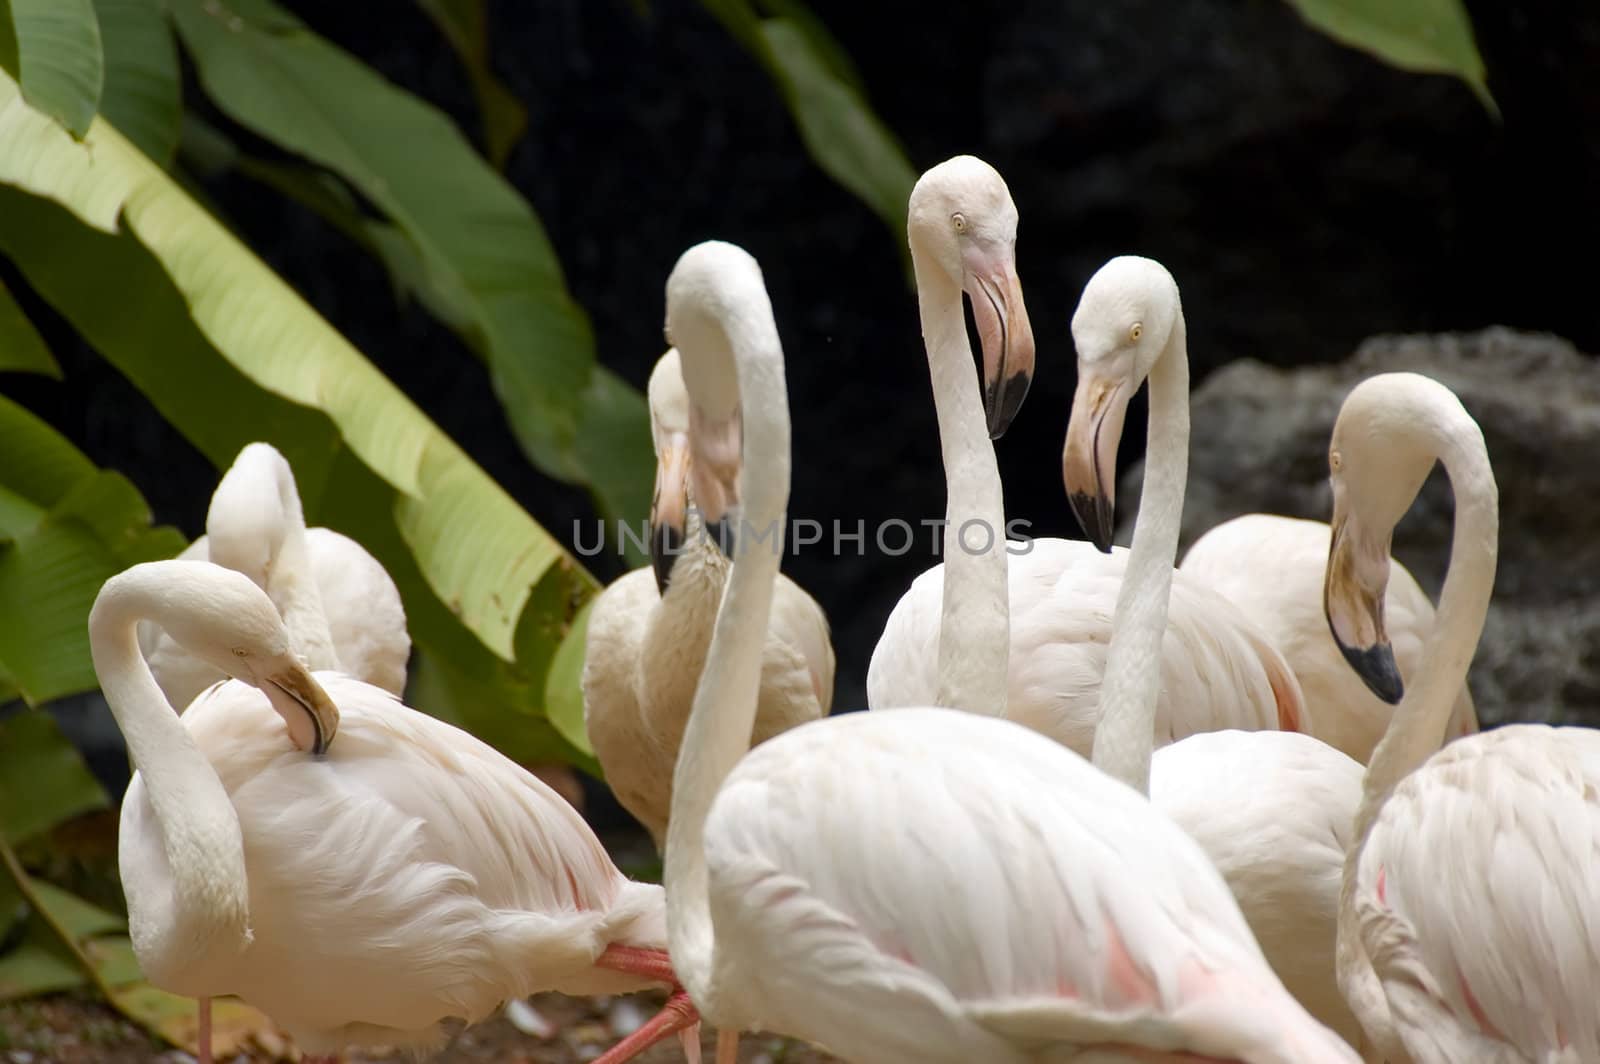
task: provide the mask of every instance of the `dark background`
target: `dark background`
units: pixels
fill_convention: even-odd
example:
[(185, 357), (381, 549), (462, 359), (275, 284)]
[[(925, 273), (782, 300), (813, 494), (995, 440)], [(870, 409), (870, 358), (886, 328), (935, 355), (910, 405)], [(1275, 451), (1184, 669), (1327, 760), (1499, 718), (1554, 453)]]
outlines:
[[(1240, 356), (1286, 365), (1340, 360), (1375, 332), (1464, 330), (1497, 323), (1561, 333), (1586, 351), (1600, 350), (1594, 257), (1600, 234), (1600, 12), (1587, 2), (1470, 2), (1501, 122), (1454, 79), (1399, 72), (1308, 29), (1283, 0), (1122, 0), (1116, 3), (814, 3), (861, 69), (875, 107), (920, 169), (963, 151), (981, 155), (1006, 175), (1021, 214), (1018, 263), (1038, 344), (1038, 376), (1022, 414), (998, 448), (1010, 515), (1032, 520), (1032, 535), (1080, 535), (1062, 496), (1058, 460), (1074, 376), (1068, 320), (1084, 281), (1110, 255), (1136, 251), (1164, 261), (1183, 287), (1196, 378)], [(544, 219), (575, 296), (593, 318), (601, 359), (641, 388), (662, 348), (662, 285), (678, 253), (712, 236), (740, 243), (762, 261), (787, 353), (796, 440), (792, 516), (846, 523), (942, 516), (943, 482), (923, 349), (897, 246), (904, 240), (813, 166), (770, 79), (698, 5), (684, 0), (510, 0), (490, 5), (496, 71), (530, 110), (530, 128), (510, 160), (509, 177)], [(520, 456), (478, 360), (416, 306), (398, 307), (381, 267), (307, 212), (239, 177), (206, 188), (251, 244), (545, 524), (570, 543), (574, 521), (594, 520), (583, 493), (543, 478)], [(165, 521), (198, 535), (217, 472), (44, 308), (28, 301), (68, 374), (68, 383), (7, 380), (7, 390), (50, 419), (99, 462), (130, 474)], [(329, 4), (291, 3), (313, 27), (478, 132), (468, 81), (455, 56), (414, 4)], [(865, 665), (887, 613), (914, 575), (933, 562), (925, 532), (905, 558), (805, 550), (785, 567), (829, 612), (839, 661), (836, 708), (863, 707)], [(1142, 454), (1142, 404), (1130, 418), (1124, 462)], [(603, 580), (618, 575), (615, 558), (590, 563)]]

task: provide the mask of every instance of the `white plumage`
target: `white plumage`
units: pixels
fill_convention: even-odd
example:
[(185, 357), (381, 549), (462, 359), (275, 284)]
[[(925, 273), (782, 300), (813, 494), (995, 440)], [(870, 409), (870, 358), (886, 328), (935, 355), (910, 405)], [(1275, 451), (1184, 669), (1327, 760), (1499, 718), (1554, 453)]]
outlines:
[(1347, 859), (1339, 931), (1341, 985), (1372, 1041), (1392, 1059), (1425, 1064), (1573, 1064), (1600, 1059), (1600, 900), (1593, 874), (1600, 848), (1600, 735), (1587, 729), (1518, 725), (1457, 740), (1437, 750), (1480, 636), (1493, 586), (1498, 546), (1498, 492), (1480, 429), (1447, 387), (1414, 373), (1369, 377), (1346, 397), (1329, 447), (1334, 509), (1325, 594), (1329, 626), (1365, 680), (1398, 694), (1382, 610), (1390, 536), (1437, 459), (1447, 470), (1456, 500), (1450, 566), (1419, 664), (1367, 769), (1355, 843)]
[[(1309, 709), (1307, 731), (1364, 764), (1386, 728), (1393, 708), (1374, 695), (1348, 667), (1329, 632), (1322, 605), (1322, 588), (1330, 543), (1327, 523), (1265, 514), (1247, 514), (1219, 524), (1198, 539), (1185, 555), (1178, 573), (1217, 591), (1270, 636), (1297, 677)], [(1386, 621), (1402, 677), (1410, 678), (1419, 665), (1423, 640), (1435, 621), (1433, 604), (1404, 566), (1394, 561), (1385, 602)], [(1462, 684), (1446, 736), (1447, 740), (1478, 731), (1470, 690)]]
[[(1100, 712), (1100, 690), (1112, 628), (1113, 609), (1128, 558), (1124, 547), (1104, 555), (1087, 542), (1045, 538), (1032, 540), (1027, 554), (1014, 554), (1008, 562), (1011, 643), (1006, 716), (1089, 757)], [(1175, 574), (1160, 664), (1162, 679), (1154, 735), (1157, 747), (1200, 733), (1225, 729), (1299, 729), (1306, 725), (1299, 692), (1275, 643), (1218, 592), (1179, 571)], [(943, 563), (920, 574), (892, 611), (868, 668), (868, 699), (873, 709), (936, 703), (938, 650), (944, 574)]]
[[(264, 442), (247, 445), (220, 481), (207, 514), (207, 535), (200, 536), (177, 557), (182, 560), (212, 561), (241, 571), (267, 592), (288, 623), (296, 648), (316, 668), (334, 668), (400, 695), (406, 682), (410, 643), (402, 601), (396, 586), (380, 562), (353, 540), (328, 528), (306, 528), (292, 469), (279, 451)], [(166, 697), (182, 711), (202, 691), (227, 675), (186, 652), (156, 626), (146, 621), (139, 628), (140, 645)]]
[[(596, 600), (589, 619), (583, 682), (585, 723), (593, 748), (620, 803), (647, 828), (658, 848), (664, 843), (671, 802), (672, 773), (729, 571), (729, 561), (685, 505), (687, 465), (676, 452), (689, 444), (689, 409), (676, 350), (659, 360), (649, 386), (653, 435), (658, 452), (657, 509), (671, 512), (681, 547), (660, 562), (671, 574), (664, 594), (658, 588), (659, 577), (648, 567), (630, 572), (608, 586)], [(832, 702), (835, 661), (824, 613), (812, 597), (786, 577), (780, 576), (762, 660), (762, 687), (752, 743), (757, 744), (800, 723), (828, 715)]]
[[(351, 1043), (421, 1046), (437, 1041), (445, 1018), (480, 1019), (507, 999), (546, 989), (578, 994), (623, 992), (672, 981), (666, 961), (662, 891), (622, 877), (578, 812), (541, 781), (469, 734), (403, 705), (380, 688), (334, 673), (307, 674), (271, 601), (243, 575), (209, 563), (174, 561), (142, 564), (106, 582), (89, 619), (96, 669), (137, 768), (123, 801), (119, 855), (135, 953), (152, 984), (198, 998), (235, 993), (273, 1017), (308, 1052), (334, 1052)], [(237, 678), (211, 687), (178, 718), (136, 649), (135, 626), (144, 618), (160, 624), (185, 650)]]
[[(875, 1062), (1151, 1061), (1204, 1052), (1254, 1064), (1356, 1060), (1332, 1034), (1311, 1020), (1271, 974), (1225, 886), (1196, 846), (1131, 789), (1099, 773), (1072, 752), (1013, 723), (940, 708), (848, 715), (799, 726), (746, 753), (760, 679), (759, 657), (779, 559), (773, 551), (747, 545), (734, 565), (678, 764), (666, 864), (671, 949), (684, 985), (709, 1019), (726, 1026), (764, 1027), (819, 1042), (849, 1060)], [(668, 283), (668, 328), (683, 353), (686, 380), (708, 422), (743, 416), (746, 469), (739, 490), (746, 518), (758, 527), (783, 518), (787, 498), (789, 437), (782, 354), (758, 266), (738, 248), (711, 242), (686, 251)], [(926, 174), (912, 198), (913, 251), (928, 270), (916, 237), (918, 225), (949, 231), (951, 211), (938, 195), (941, 177), (1010, 197), (992, 168), (963, 156)], [(938, 265), (956, 283), (962, 235), (971, 230), (974, 253), (1006, 262), (1015, 227), (995, 227), (966, 200), (956, 200), (962, 220)]]

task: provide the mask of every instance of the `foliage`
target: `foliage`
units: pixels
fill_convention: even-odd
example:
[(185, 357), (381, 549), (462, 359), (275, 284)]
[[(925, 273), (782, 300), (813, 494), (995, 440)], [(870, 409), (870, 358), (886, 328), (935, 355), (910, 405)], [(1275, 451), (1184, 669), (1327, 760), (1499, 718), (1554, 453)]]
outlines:
[(1287, 0), (1308, 23), (1342, 43), (1368, 52), (1396, 67), (1412, 71), (1453, 75), (1463, 80), (1491, 113), (1498, 116), (1498, 109), (1488, 89), (1484, 64), (1475, 43), (1470, 19), (1462, 0)]

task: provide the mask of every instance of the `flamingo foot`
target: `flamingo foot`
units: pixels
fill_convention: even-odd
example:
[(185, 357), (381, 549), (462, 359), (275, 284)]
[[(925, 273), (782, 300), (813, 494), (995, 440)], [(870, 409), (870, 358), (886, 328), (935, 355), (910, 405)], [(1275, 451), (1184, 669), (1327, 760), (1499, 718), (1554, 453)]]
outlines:
[(211, 1040), (212, 1018), (211, 1001), (209, 997), (197, 998), (197, 1064), (213, 1064)]
[(738, 1051), (739, 1034), (738, 1030), (722, 1029), (718, 1031), (716, 1055), (716, 1064), (736, 1064)]
[(697, 1025), (699, 1021), (698, 1012), (686, 993), (680, 990), (673, 993), (656, 1016), (595, 1060), (592, 1064), (618, 1064), (631, 1059), (653, 1044), (669, 1035)]
[(680, 985), (665, 950), (615, 945), (608, 946), (594, 962), (596, 967), (632, 974), (668, 984), (673, 987)]

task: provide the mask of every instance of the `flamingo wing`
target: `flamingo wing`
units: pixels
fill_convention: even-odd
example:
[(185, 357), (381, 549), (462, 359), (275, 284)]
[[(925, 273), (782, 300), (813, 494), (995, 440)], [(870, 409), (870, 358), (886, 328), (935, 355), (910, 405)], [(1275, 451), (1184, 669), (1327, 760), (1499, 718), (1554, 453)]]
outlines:
[(649, 829), (659, 842), (665, 835), (665, 813), (670, 803), (671, 774), (670, 761), (656, 750), (655, 738), (643, 719), (636, 687), (640, 656), (651, 611), (660, 600), (652, 570), (647, 567), (630, 572), (607, 587), (595, 600), (588, 622), (582, 683), (585, 725), (591, 743), (620, 804)]
[(357, 542), (331, 529), (318, 527), (307, 529), (306, 540), (312, 569), (342, 671), (397, 695), (403, 695), (411, 647), (404, 608), (398, 589), (382, 564)]
[(1600, 735), (1587, 729), (1518, 724), (1448, 745), (1398, 785), (1378, 815), (1358, 866), (1357, 903), (1360, 941), (1389, 1002), (1397, 1032), (1417, 1064), (1467, 1060), (1556, 1062), (1600, 1059), (1600, 900), (1592, 876), (1600, 854)]
[(782, 1016), (762, 1016), (777, 1029), (826, 1042), (850, 1059), (1019, 1060), (1039, 1046), (1076, 1049), (1124, 1044), (1215, 1053), (1249, 1061), (1352, 1061), (1356, 1058), (1303, 1012), (1272, 975), (1226, 887), (1197, 846), (1138, 795), (1056, 744), (1011, 723), (947, 710), (907, 709), (895, 714), (855, 714), (793, 730), (752, 751), (728, 779), (712, 807), (705, 838), (713, 912), (719, 930), (719, 972), (732, 998), (781, 1003)]

